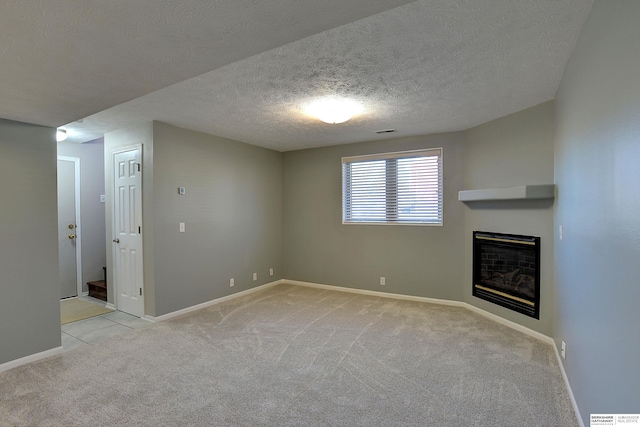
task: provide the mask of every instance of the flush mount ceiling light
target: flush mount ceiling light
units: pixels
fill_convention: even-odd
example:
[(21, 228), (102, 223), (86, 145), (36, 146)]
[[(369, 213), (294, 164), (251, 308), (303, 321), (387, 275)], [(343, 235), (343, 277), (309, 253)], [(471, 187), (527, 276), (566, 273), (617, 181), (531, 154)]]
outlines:
[(68, 136), (66, 130), (62, 129), (57, 129), (56, 136), (56, 140), (57, 142), (61, 142), (67, 139)]
[(331, 97), (317, 99), (311, 102), (305, 107), (305, 112), (310, 115), (316, 117), (325, 123), (334, 124), (344, 123), (350, 119), (362, 109), (360, 105), (354, 101), (347, 99)]

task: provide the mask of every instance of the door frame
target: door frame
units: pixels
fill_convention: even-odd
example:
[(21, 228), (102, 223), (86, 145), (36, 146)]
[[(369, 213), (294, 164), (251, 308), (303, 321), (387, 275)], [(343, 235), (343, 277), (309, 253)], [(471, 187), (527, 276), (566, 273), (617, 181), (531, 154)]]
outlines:
[[(115, 183), (116, 179), (114, 173), (115, 155), (138, 149), (140, 152), (140, 170), (143, 171), (144, 158), (143, 143), (137, 143), (112, 149), (110, 153), (110, 172), (109, 193), (111, 196), (111, 204), (110, 208), (111, 220), (111, 237), (108, 236), (108, 241), (114, 238), (116, 228), (115, 195), (114, 191)], [(117, 268), (116, 257), (117, 246), (111, 243), (111, 258), (112, 270), (111, 279), (113, 295), (112, 303), (106, 306), (110, 308), (118, 309), (118, 286), (117, 275), (115, 269)], [(146, 294), (144, 268), (144, 239), (140, 250), (141, 254), (140, 258), (142, 275), (142, 313), (141, 318), (145, 317)], [(144, 231), (143, 217), (143, 177), (141, 174), (140, 185), (140, 227)], [(141, 232), (141, 240), (143, 236)]]
[(81, 173), (80, 166), (80, 158), (65, 156), (57, 156), (57, 161), (68, 161), (74, 163), (75, 195), (74, 193), (75, 207), (76, 227), (74, 231), (76, 236), (76, 289), (78, 297), (85, 294), (83, 292), (82, 271), (82, 246), (81, 242), (82, 238), (81, 219), (81, 201), (80, 197), (81, 193), (80, 188), (81, 183), (80, 174)]

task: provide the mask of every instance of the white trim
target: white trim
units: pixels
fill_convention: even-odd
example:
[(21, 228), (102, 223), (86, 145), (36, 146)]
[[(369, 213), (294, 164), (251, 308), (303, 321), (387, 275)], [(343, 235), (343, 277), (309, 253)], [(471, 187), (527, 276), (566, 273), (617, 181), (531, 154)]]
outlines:
[(511, 321), (502, 318), (498, 316), (480, 309), (465, 302), (406, 295), (359, 289), (336, 286), (289, 280), (283, 280), (283, 283), (287, 283), (302, 286), (347, 292), (380, 297), (390, 298), (414, 301), (430, 303), (448, 306), (462, 307), (523, 333), (542, 341), (553, 346), (554, 342), (552, 338)]
[[(116, 179), (114, 171), (115, 167), (115, 155), (131, 151), (139, 150), (140, 156), (140, 172), (143, 172), (144, 159), (143, 142), (122, 147), (116, 147), (110, 152), (111, 160), (110, 183), (109, 181), (110, 191), (106, 194), (110, 198), (109, 202), (111, 213), (111, 234), (114, 235), (116, 228), (115, 195), (115, 185)], [(116, 270), (116, 246), (112, 244), (111, 247), (112, 254), (111, 273), (112, 278), (110, 279), (114, 295), (112, 307), (117, 311), (118, 287)], [(140, 251), (140, 257), (142, 276), (142, 311), (143, 315), (141, 318), (145, 319), (146, 292), (144, 270), (144, 235), (141, 235), (142, 243)], [(143, 208), (144, 204), (143, 193), (143, 177), (140, 181), (140, 191), (138, 192), (140, 199), (140, 226), (144, 231), (143, 214)]]
[[(342, 169), (341, 175), (342, 193), (341, 221), (342, 225), (396, 225), (419, 226), (443, 226), (444, 218), (444, 177), (443, 173), (444, 163), (444, 151), (443, 147), (432, 148), (351, 156), (341, 157)], [(419, 158), (431, 158), (435, 156), (438, 160), (437, 172), (438, 180), (437, 188), (438, 198), (439, 216), (436, 221), (422, 219), (415, 219), (402, 221), (397, 219), (393, 220), (388, 219), (389, 212), (384, 220), (354, 220), (351, 214), (347, 215), (346, 201), (348, 197), (351, 202), (351, 196), (347, 197), (347, 192), (351, 194), (354, 183), (352, 178), (349, 178), (350, 184), (346, 186), (346, 166), (351, 171), (352, 165), (366, 162), (384, 160), (397, 160)], [(388, 163), (384, 175), (387, 181), (387, 186), (384, 193), (385, 200), (388, 206), (391, 197), (398, 203), (398, 196), (403, 192), (398, 190), (390, 192), (388, 185), (389, 176)], [(375, 200), (375, 195), (372, 200), (368, 196), (361, 200), (366, 204)], [(369, 173), (364, 181), (367, 187), (371, 185)], [(394, 173), (394, 181), (399, 185), (400, 175)], [(394, 170), (398, 164), (394, 164)]]
[(134, 144), (121, 147), (117, 147), (112, 150), (111, 153), (112, 159), (114, 154), (124, 153), (130, 151), (134, 150), (138, 148), (141, 150), (141, 162), (142, 160), (142, 148), (143, 144), (141, 143), (136, 143), (138, 144)]
[(486, 311), (467, 303), (464, 303), (464, 306), (468, 309), (474, 312), (512, 329), (516, 330), (530, 336), (551, 345), (555, 344), (553, 338), (506, 319)]
[(461, 307), (465, 307), (465, 303), (457, 301), (438, 299), (423, 297), (406, 295), (367, 290), (330, 285), (326, 285), (292, 280), (283, 280), (283, 283), (291, 284), (300, 286), (317, 288), (322, 289), (339, 291), (358, 294), (381, 297), (422, 302), (431, 303), (442, 305)]
[[(145, 315), (145, 319), (156, 322), (165, 320), (201, 309), (246, 295), (281, 284), (288, 284), (307, 287), (345, 292), (364, 295), (396, 299), (429, 303), (441, 305), (465, 308), (491, 320), (532, 337), (553, 346), (557, 355), (558, 353), (553, 338), (474, 306), (465, 302), (399, 294), (329, 285), (285, 279), (281, 279), (263, 285), (179, 310), (156, 317)], [(560, 359), (558, 359), (561, 369), (569, 390), (571, 390)], [(578, 408), (572, 394), (570, 393), (575, 408)], [(107, 308), (114, 308), (111, 304), (107, 304)]]
[(558, 363), (569, 397), (577, 419), (579, 427), (585, 427), (577, 402), (574, 395), (567, 375), (554, 339), (553, 346)]
[(0, 372), (6, 371), (22, 365), (28, 364), (34, 362), (56, 355), (63, 353), (63, 348), (64, 347), (60, 346), (55, 348), (38, 353), (34, 354), (10, 361), (0, 365)]
[(105, 308), (111, 309), (113, 310), (117, 310), (117, 309), (114, 304), (107, 302), (105, 306)]
[(57, 156), (57, 161), (68, 161), (74, 163), (74, 173), (75, 189), (74, 200), (75, 204), (74, 208), (75, 212), (75, 222), (76, 248), (76, 290), (77, 296), (82, 295), (83, 282), (82, 277), (82, 246), (81, 242), (82, 238), (81, 219), (81, 195), (80, 158), (64, 156)]
[(554, 339), (548, 336), (488, 312), (465, 302), (437, 299), (399, 294), (395, 294), (383, 292), (341, 287), (333, 285), (327, 285), (305, 282), (290, 280), (282, 280), (279, 282), (295, 285), (360, 294), (374, 296), (430, 303), (449, 306), (462, 307), (481, 315), (491, 320), (518, 331), (548, 344), (552, 346), (556, 355), (562, 376), (577, 420), (580, 427), (585, 427), (568, 378), (565, 371)]
[(205, 308), (240, 297), (284, 283), (282, 279), (259, 286), (209, 301), (172, 312), (162, 315), (154, 317), (154, 316), (145, 315), (143, 319), (155, 322), (163, 321), (185, 314)]
[[(380, 297), (429, 303), (441, 305), (465, 308), (491, 320), (546, 343), (553, 347), (570, 400), (580, 427), (585, 427), (576, 401), (554, 340), (550, 337), (481, 309), (465, 302), (406, 295), (337, 286), (292, 280), (281, 279), (263, 285), (183, 309), (156, 317), (145, 315), (142, 319), (154, 322), (162, 321), (205, 308), (281, 284), (286, 284), (328, 290)], [(107, 304), (107, 308), (114, 308), (111, 304)]]
[[(398, 294), (328, 285), (283, 279), (266, 284), (173, 312), (155, 317), (146, 315), (141, 319), (154, 322), (163, 321), (253, 293), (273, 287), (280, 284), (285, 284), (343, 292), (388, 298), (421, 302), (465, 308), (501, 324), (549, 344), (553, 347), (566, 388), (579, 425), (579, 427), (585, 427), (568, 378), (565, 371), (555, 342), (552, 338), (511, 321), (505, 319), (464, 302)], [(62, 353), (62, 346), (53, 349), (14, 360), (0, 365), (0, 372)], [(107, 303), (105, 307), (115, 309), (112, 303)]]
[(401, 151), (379, 153), (364, 155), (348, 156), (342, 157), (342, 163), (348, 163), (360, 161), (385, 160), (390, 159), (410, 158), (417, 157), (438, 156), (442, 156), (443, 152), (443, 147), (438, 147), (436, 148), (420, 149)]

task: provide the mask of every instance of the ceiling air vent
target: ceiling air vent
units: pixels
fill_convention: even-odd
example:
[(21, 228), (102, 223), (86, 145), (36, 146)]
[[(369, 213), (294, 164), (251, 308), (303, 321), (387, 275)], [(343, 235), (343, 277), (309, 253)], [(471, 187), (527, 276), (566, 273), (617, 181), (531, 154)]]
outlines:
[(387, 129), (385, 130), (379, 130), (374, 132), (377, 134), (393, 133), (397, 131), (394, 129)]

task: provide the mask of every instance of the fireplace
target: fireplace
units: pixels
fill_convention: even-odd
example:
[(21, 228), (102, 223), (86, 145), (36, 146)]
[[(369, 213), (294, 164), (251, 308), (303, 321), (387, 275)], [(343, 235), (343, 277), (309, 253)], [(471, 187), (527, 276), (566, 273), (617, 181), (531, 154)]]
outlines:
[(473, 231), (473, 296), (486, 300), (534, 318), (539, 319), (540, 283), (540, 237)]

